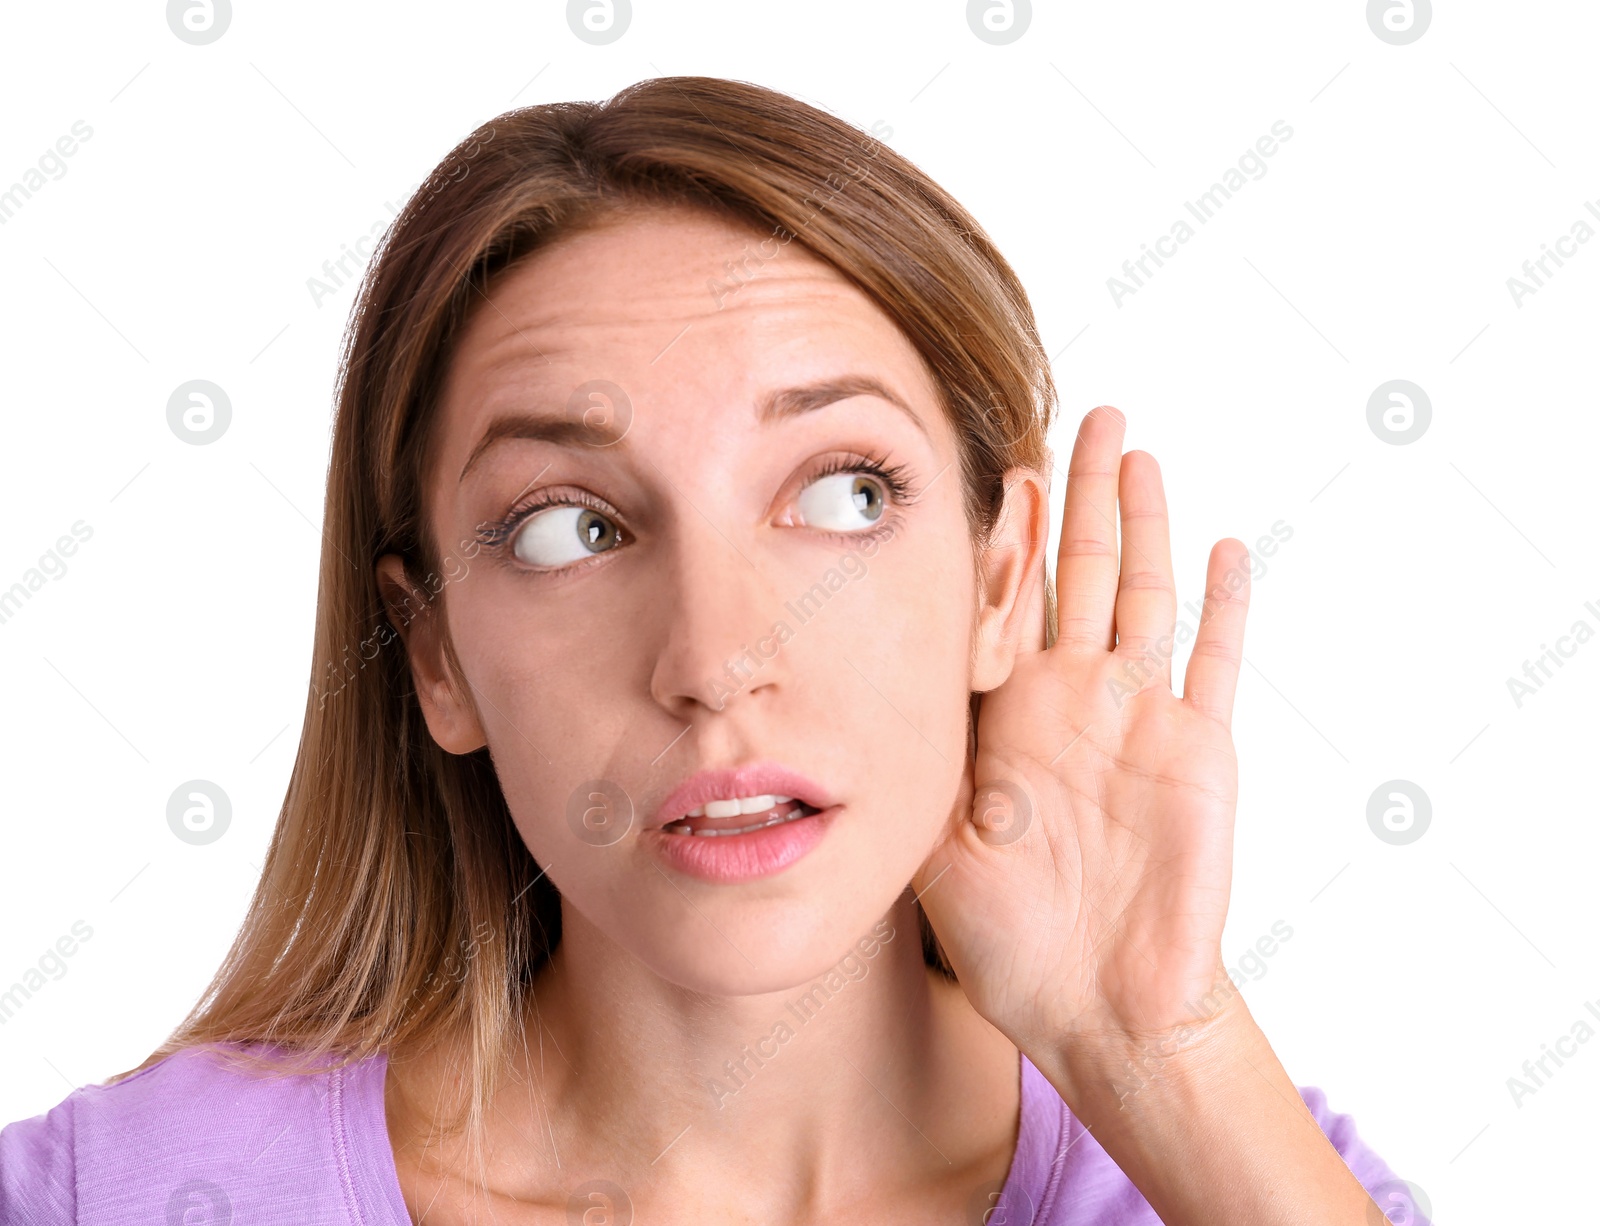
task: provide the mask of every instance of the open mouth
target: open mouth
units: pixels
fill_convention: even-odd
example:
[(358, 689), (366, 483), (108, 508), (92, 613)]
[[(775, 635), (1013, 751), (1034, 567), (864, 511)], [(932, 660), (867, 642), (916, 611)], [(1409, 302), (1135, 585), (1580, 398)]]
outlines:
[(792, 797), (766, 795), (733, 800), (711, 801), (681, 818), (662, 827), (663, 833), (707, 837), (722, 837), (749, 833), (800, 820), (818, 813), (818, 808)]

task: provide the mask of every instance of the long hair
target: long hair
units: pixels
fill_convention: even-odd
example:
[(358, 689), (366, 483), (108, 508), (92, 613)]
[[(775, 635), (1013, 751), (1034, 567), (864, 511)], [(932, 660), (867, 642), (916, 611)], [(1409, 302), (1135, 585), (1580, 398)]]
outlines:
[[(749, 229), (747, 253), (707, 294), (730, 293), (780, 246), (793, 241), (843, 274), (898, 325), (927, 364), (958, 441), (966, 515), (976, 548), (996, 524), (1008, 468), (1044, 469), (1055, 388), (1021, 282), (972, 216), (921, 171), (870, 133), (821, 110), (759, 85), (706, 77), (667, 77), (638, 82), (607, 101), (525, 106), (496, 117), (459, 144), (415, 192), (378, 243), (344, 331), (325, 502), (311, 681), (296, 760), (258, 885), (230, 951), (200, 1000), (164, 1043), (126, 1077), (176, 1051), (199, 1046), (269, 1046), (273, 1071), (321, 1069), (452, 1035), (469, 1043), (470, 1124), (476, 1132), (518, 1026), (532, 977), (560, 940), (560, 897), (517, 833), (486, 748), (458, 757), (437, 747), (424, 724), (403, 646), (386, 616), (374, 566), (383, 554), (400, 554), (426, 606), (444, 599), (456, 559), (454, 542), (430, 540), (423, 500), (424, 463), (443, 376), (464, 321), (512, 264), (563, 236), (630, 208), (663, 204), (706, 208)], [(927, 962), (954, 977), (919, 906), (920, 933)], [(1055, 639), (1055, 595), (1047, 590), (1047, 642)]]

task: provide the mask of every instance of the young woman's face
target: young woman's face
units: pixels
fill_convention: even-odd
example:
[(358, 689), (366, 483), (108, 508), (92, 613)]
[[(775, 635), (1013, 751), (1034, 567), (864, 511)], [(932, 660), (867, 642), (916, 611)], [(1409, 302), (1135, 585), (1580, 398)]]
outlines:
[[(670, 982), (725, 995), (784, 989), (831, 965), (889, 909), (942, 833), (961, 779), (977, 593), (956, 443), (924, 364), (897, 327), (852, 284), (800, 248), (689, 210), (654, 210), (554, 243), (509, 273), (473, 315), (452, 358), (435, 429), (427, 496), (433, 534), (446, 558), (443, 615), (465, 684), (451, 684), (435, 640), (413, 633), (409, 645), (432, 734), (454, 753), (487, 745), (519, 831), (572, 910)], [(772, 765), (802, 777), (714, 781), (699, 797), (790, 796), (825, 808), (748, 834), (692, 832), (741, 829), (795, 811), (793, 802), (736, 817), (684, 818), (697, 801), (666, 803), (698, 771)]]

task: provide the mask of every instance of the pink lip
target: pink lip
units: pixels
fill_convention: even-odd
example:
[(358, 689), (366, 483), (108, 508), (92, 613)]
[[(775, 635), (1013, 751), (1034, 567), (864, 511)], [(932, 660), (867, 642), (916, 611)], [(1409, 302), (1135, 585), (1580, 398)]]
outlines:
[[(708, 770), (697, 773), (673, 791), (659, 807), (650, 826), (644, 832), (646, 845), (670, 866), (686, 874), (717, 883), (732, 883), (775, 874), (804, 856), (821, 840), (842, 808), (827, 792), (799, 773), (772, 764), (757, 764), (735, 769)], [(791, 796), (819, 810), (810, 816), (736, 835), (702, 836), (667, 832), (662, 828), (683, 818), (689, 811), (712, 800), (769, 794)]]
[(721, 885), (773, 875), (804, 857), (824, 836), (843, 807), (835, 806), (806, 817), (736, 835), (702, 836), (671, 833), (660, 829), (645, 831), (643, 842), (673, 869)]
[(685, 816), (688, 812), (713, 800), (770, 794), (791, 796), (821, 810), (831, 809), (836, 802), (827, 792), (805, 776), (777, 764), (757, 763), (737, 768), (708, 769), (696, 773), (669, 794), (661, 804), (650, 822), (650, 829), (656, 830)]

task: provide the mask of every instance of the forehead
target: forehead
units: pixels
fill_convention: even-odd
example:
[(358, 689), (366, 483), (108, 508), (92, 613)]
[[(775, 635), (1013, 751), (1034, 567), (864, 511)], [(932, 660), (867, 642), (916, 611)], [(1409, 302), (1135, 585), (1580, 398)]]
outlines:
[(481, 332), (498, 333), (495, 307), (514, 306), (522, 326), (556, 330), (593, 324), (649, 326), (669, 313), (674, 317), (706, 321), (760, 298), (780, 297), (800, 304), (807, 300), (879, 315), (883, 323), (893, 326), (847, 279), (799, 243), (687, 206), (635, 208), (611, 214), (538, 250), (501, 278), (486, 308), (475, 312), (473, 321)]
[(871, 368), (921, 409), (937, 402), (931, 375), (914, 348), (893, 320), (843, 275), (798, 244), (695, 208), (654, 208), (630, 211), (555, 241), (505, 272), (469, 317), (452, 355), (445, 388), (446, 410), (466, 429), (474, 418), (522, 406), (531, 392), (548, 401), (591, 379), (609, 379), (666, 407), (680, 395), (714, 394), (726, 409), (753, 405), (767, 386)]

